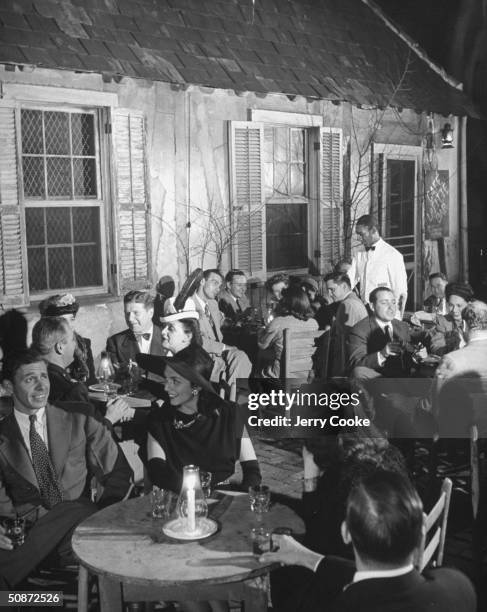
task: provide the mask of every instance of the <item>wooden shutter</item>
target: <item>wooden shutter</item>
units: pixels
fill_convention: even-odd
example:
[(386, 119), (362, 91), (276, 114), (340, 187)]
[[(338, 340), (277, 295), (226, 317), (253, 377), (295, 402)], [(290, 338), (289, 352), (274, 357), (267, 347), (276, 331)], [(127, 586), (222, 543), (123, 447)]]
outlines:
[(150, 240), (148, 219), (149, 215), (149, 202), (146, 178), (145, 122), (143, 114), (121, 109), (116, 109), (113, 118), (113, 138), (116, 180), (116, 219), (118, 230), (117, 240), (118, 266), (118, 285), (122, 292), (132, 289), (142, 289), (148, 287), (150, 282)]
[(263, 125), (251, 122), (230, 122), (230, 201), (232, 236), (232, 267), (244, 270), (250, 276), (264, 278), (266, 269), (265, 211), (262, 162), (263, 148)]
[(342, 135), (341, 130), (334, 128), (320, 128), (320, 188), (321, 246), (321, 273), (325, 272), (329, 268), (329, 264), (334, 264), (340, 258), (342, 250), (342, 188), (342, 165), (343, 161), (342, 154)]
[(19, 178), (18, 149), (15, 108), (0, 107), (0, 303), (7, 307), (23, 305), (27, 303), (27, 281), (25, 269), (25, 233), (19, 195)]

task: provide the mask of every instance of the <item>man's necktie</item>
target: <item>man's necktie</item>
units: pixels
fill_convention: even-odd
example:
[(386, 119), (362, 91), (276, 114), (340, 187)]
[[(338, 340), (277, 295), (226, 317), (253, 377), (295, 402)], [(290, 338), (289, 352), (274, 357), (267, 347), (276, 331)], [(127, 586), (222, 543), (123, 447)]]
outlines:
[(209, 321), (214, 333), (216, 341), (217, 339), (218, 341), (218, 335), (216, 325), (214, 320), (211, 314), (208, 304), (206, 304), (205, 307), (205, 314)]
[(241, 313), (242, 311), (242, 309), (239, 299), (236, 299), (237, 308), (237, 312)]
[(392, 330), (390, 325), (386, 325), (384, 328), (384, 333), (388, 342), (392, 342), (393, 340), (393, 335)]
[(148, 333), (142, 333), (134, 334), (137, 341), (140, 342), (142, 338), (143, 339), (148, 341), (151, 337), (151, 333), (147, 332)]
[(30, 424), (29, 437), (32, 460), (34, 470), (39, 486), (43, 505), (49, 509), (62, 501), (62, 497), (54, 468), (45, 443), (36, 430), (36, 415), (29, 415)]

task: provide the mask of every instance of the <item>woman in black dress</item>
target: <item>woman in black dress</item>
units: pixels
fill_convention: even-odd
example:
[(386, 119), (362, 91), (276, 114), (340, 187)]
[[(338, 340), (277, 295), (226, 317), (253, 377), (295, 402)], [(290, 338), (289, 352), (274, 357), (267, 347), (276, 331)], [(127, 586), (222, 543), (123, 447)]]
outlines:
[(137, 355), (137, 361), (141, 367), (164, 377), (163, 383), (166, 394), (164, 403), (152, 411), (148, 419), (147, 466), (150, 480), (155, 485), (178, 492), (181, 488), (183, 467), (189, 464), (198, 465), (201, 469), (212, 473), (212, 486), (222, 486), (234, 474), (236, 461), (240, 461), (243, 473), (242, 489), (247, 491), (249, 486), (259, 484), (261, 480), (260, 470), (252, 443), (245, 429), (245, 412), (235, 405), (222, 399), (215, 393), (209, 380), (213, 363), (207, 352), (199, 346), (189, 346), (172, 357), (148, 355)]

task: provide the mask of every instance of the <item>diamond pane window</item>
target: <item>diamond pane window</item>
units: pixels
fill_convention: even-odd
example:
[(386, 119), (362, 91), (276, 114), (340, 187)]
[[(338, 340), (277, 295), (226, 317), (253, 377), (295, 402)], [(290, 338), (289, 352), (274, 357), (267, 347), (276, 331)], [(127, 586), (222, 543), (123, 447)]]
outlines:
[(54, 200), (58, 199), (67, 200), (94, 198), (98, 196), (97, 164), (95, 140), (95, 115), (90, 113), (31, 110), (23, 109), (21, 115), (24, 195), (28, 199)]
[(102, 246), (104, 204), (100, 196), (99, 161), (97, 145), (97, 121), (95, 112), (53, 110), (21, 109), (22, 170), (25, 205), (26, 235), (29, 279), (29, 289), (31, 293), (43, 293), (82, 288), (100, 288), (104, 283), (104, 260)]
[(29, 266), (29, 286), (31, 291), (42, 291), (82, 287), (96, 286), (102, 283), (100, 224), (100, 207), (70, 207), (26, 208), (27, 245)]

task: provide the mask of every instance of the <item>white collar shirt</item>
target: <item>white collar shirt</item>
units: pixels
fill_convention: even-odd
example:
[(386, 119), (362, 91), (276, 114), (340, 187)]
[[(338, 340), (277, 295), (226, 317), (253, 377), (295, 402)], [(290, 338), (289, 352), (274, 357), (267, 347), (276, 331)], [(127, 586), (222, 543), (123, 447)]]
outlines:
[[(21, 434), (26, 447), (31, 458), (32, 459), (30, 444), (30, 422), (29, 415), (22, 412), (14, 408), (14, 416), (20, 429)], [(44, 442), (48, 449), (47, 419), (46, 419), (45, 406), (36, 412), (36, 418), (35, 427), (37, 432)]]
[(413, 570), (413, 564), (409, 564), (409, 565), (391, 570), (381, 570), (359, 571), (355, 572), (352, 583), (354, 583), (370, 579), (387, 578), (391, 578), (401, 576), (407, 574)]
[(153, 325), (148, 332), (143, 332), (146, 333), (150, 333), (150, 337), (148, 339), (144, 339), (141, 335), (137, 340), (140, 350), (140, 352), (144, 354), (149, 354), (152, 340), (152, 336), (154, 332), (154, 330)]

